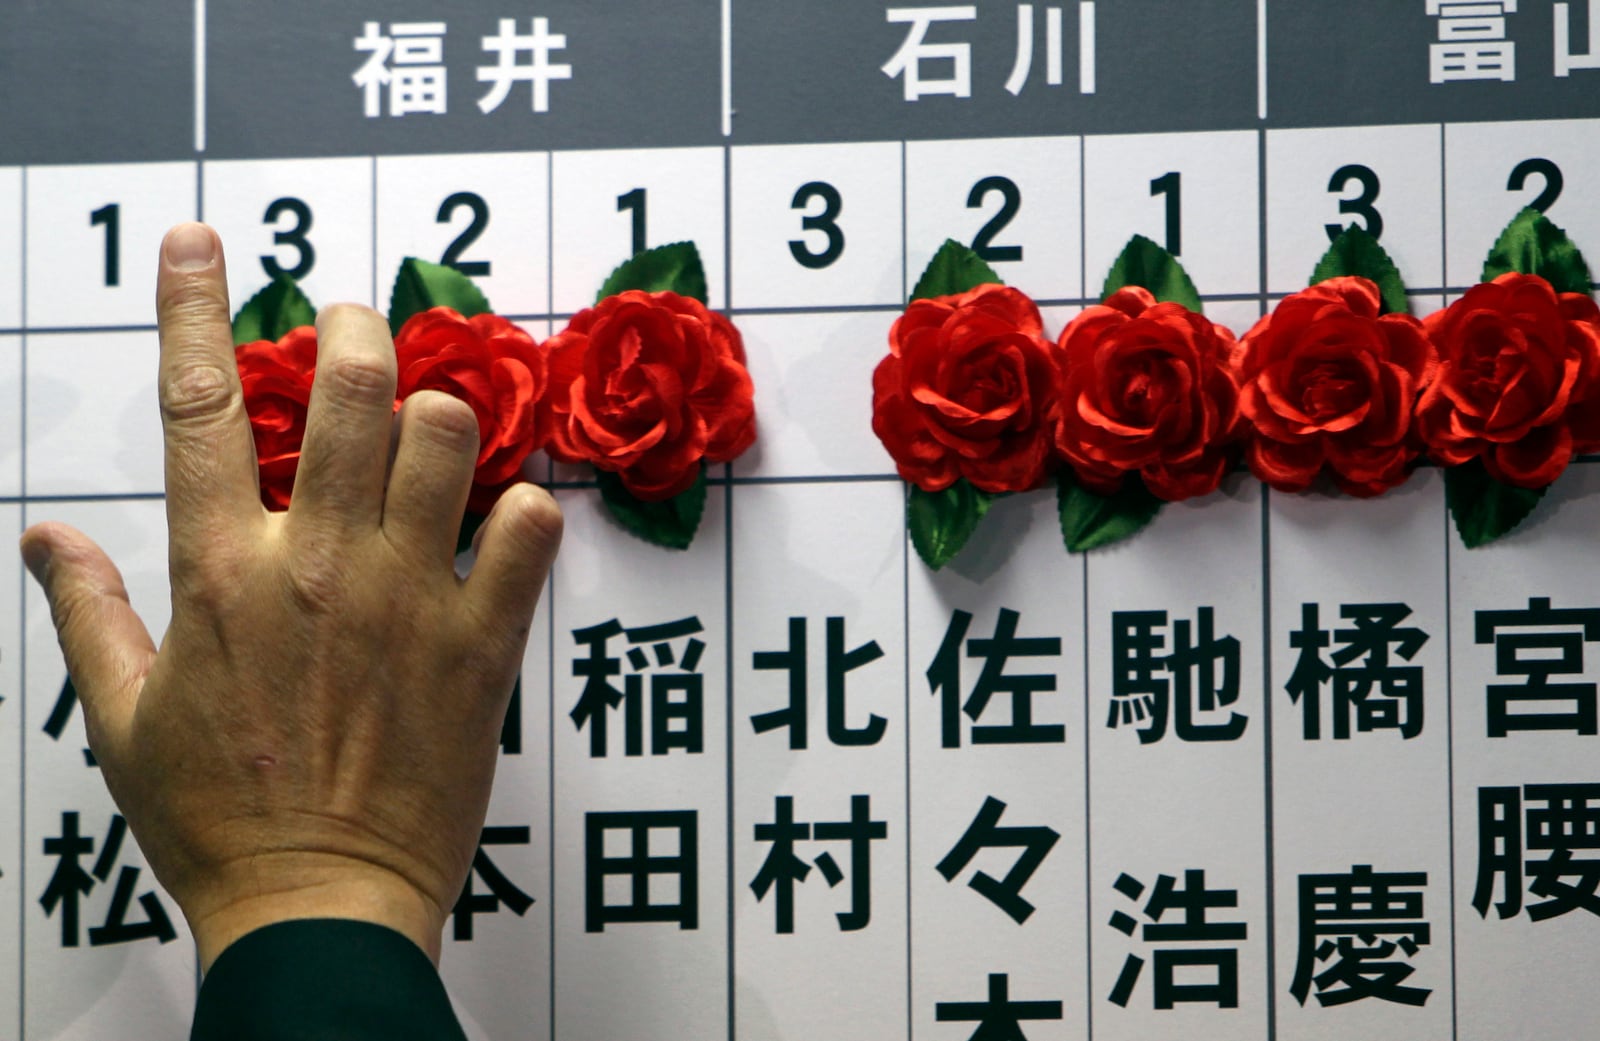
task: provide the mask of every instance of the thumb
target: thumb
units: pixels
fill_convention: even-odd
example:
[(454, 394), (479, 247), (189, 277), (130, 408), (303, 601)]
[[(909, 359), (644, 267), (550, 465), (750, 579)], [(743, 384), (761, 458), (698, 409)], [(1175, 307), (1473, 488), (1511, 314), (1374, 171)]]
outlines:
[(83, 533), (55, 521), (31, 526), (23, 535), (19, 546), (25, 564), (44, 590), (67, 666), (83, 706), (91, 746), (99, 757), (128, 732), (141, 680), (157, 653), (146, 627), (131, 606), (121, 573), (101, 548)]

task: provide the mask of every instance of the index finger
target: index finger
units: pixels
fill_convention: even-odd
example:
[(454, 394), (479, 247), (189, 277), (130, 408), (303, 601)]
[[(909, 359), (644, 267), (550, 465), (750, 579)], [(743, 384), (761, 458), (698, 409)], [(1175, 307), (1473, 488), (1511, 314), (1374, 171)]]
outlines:
[(190, 223), (173, 228), (163, 241), (157, 283), (157, 308), (160, 333), (159, 393), (164, 435), (165, 484), (171, 561), (177, 563), (204, 541), (199, 533), (233, 531), (261, 518), (256, 456), (235, 358), (222, 247), (216, 233), (204, 224)]

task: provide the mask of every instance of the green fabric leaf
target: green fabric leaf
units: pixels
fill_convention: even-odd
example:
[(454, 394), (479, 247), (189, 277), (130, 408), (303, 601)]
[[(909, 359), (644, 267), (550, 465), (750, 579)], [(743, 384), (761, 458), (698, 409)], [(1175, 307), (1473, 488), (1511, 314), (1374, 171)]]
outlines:
[(1486, 282), (1508, 272), (1516, 272), (1544, 277), (1559, 292), (1590, 294), (1592, 290), (1590, 270), (1582, 254), (1564, 231), (1533, 208), (1522, 210), (1505, 230), (1487, 256), (1482, 278)]
[(401, 265), (392, 290), (389, 312), (389, 322), (392, 334), (397, 334), (408, 319), (417, 314), (435, 307), (450, 307), (468, 318), (493, 311), (490, 304), (471, 278), (450, 267), (408, 256)]
[(919, 279), (911, 295), (912, 301), (962, 293), (983, 284), (1004, 284), (1000, 277), (974, 250), (953, 239), (947, 239), (932, 258)]
[(1548, 490), (1548, 486), (1536, 489), (1526, 489), (1505, 484), (1493, 478), (1480, 461), (1474, 460), (1465, 464), (1445, 469), (1446, 497), (1448, 506), (1464, 544), (1469, 548), (1476, 548), (1496, 540), (1517, 528), (1529, 515)]
[(286, 275), (279, 275), (241, 307), (234, 319), (232, 327), (235, 345), (240, 345), (261, 340), (277, 341), (294, 328), (315, 324), (316, 310), (294, 280)]
[(1381, 313), (1409, 314), (1409, 302), (1401, 275), (1388, 253), (1370, 233), (1358, 225), (1352, 225), (1337, 236), (1314, 270), (1311, 279), (1313, 285), (1334, 277), (1355, 276), (1366, 278), (1378, 286), (1381, 296)]
[(1147, 237), (1135, 235), (1113, 265), (1102, 290), (1102, 301), (1120, 289), (1131, 285), (1144, 287), (1151, 292), (1159, 302), (1177, 302), (1195, 312), (1202, 311), (1202, 303), (1197, 289), (1175, 256)]
[(953, 485), (940, 492), (929, 492), (911, 484), (907, 505), (907, 522), (913, 546), (923, 561), (934, 570), (938, 570), (950, 562), (967, 543), (997, 496), (978, 490), (965, 479), (958, 479)]
[(701, 257), (694, 243), (686, 241), (666, 245), (641, 252), (617, 267), (607, 279), (597, 295), (597, 302), (613, 295), (629, 290), (652, 292), (670, 291), (705, 303), (708, 297), (707, 282)]
[(635, 497), (626, 488), (617, 474), (601, 470), (596, 471), (603, 501), (614, 518), (627, 530), (645, 541), (671, 549), (683, 550), (690, 547), (703, 515), (707, 497), (707, 480), (703, 466), (693, 487), (673, 498), (658, 502), (646, 502)]
[(1066, 548), (1073, 553), (1081, 553), (1117, 542), (1132, 536), (1151, 522), (1165, 502), (1151, 493), (1136, 472), (1127, 474), (1120, 489), (1112, 496), (1102, 496), (1083, 488), (1069, 471), (1063, 470), (1058, 478), (1058, 502), (1061, 528)]

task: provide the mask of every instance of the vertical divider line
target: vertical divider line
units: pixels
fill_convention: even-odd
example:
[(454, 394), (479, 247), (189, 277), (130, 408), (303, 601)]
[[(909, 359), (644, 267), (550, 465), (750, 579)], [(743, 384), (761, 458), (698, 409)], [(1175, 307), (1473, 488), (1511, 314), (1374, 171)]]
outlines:
[(376, 309), (381, 309), (386, 315), (388, 308), (379, 308), (379, 259), (378, 238), (379, 204), (378, 200), (379, 186), (378, 157), (374, 154), (371, 158), (370, 180), (371, 191), (370, 216), (371, 220), (370, 233), (371, 257), (371, 304)]
[(1263, 742), (1264, 822), (1266, 938), (1266, 988), (1267, 1040), (1276, 1041), (1276, 898), (1274, 818), (1275, 814), (1272, 711), (1273, 699), (1272, 655), (1271, 516), (1270, 511), (1271, 489), (1262, 484), (1261, 493), (1262, 656), (1263, 680), (1262, 722)]
[[(547, 702), (547, 733), (550, 743), (548, 758), (549, 824), (549, 887), (551, 908), (549, 946), (549, 1006), (550, 1038), (557, 1038), (557, 949), (556, 854), (557, 776), (555, 766), (555, 661), (557, 654), (556, 631), (556, 574), (560, 564), (558, 558), (551, 570), (548, 589), (550, 603)], [(547, 315), (546, 336), (553, 336), (554, 312), (553, 284), (554, 280), (554, 208), (553, 204), (554, 186), (553, 153), (546, 151), (546, 311)], [(555, 478), (554, 462), (550, 461), (547, 472), (552, 486)]]
[[(1262, 569), (1263, 698), (1264, 832), (1267, 929), (1267, 1041), (1276, 1041), (1276, 915), (1274, 766), (1272, 756), (1272, 657), (1271, 539), (1270, 488), (1261, 485)], [(1267, 314), (1270, 306), (1269, 288), (1268, 167), (1267, 130), (1258, 129), (1258, 269), (1261, 316)], [(1262, 0), (1260, 39), (1262, 48), (1262, 118), (1265, 118), (1265, 28), (1265, 0)]]
[(198, 154), (206, 151), (207, 92), (207, 0), (194, 0), (194, 20), (195, 24), (194, 41), (194, 149)]
[(1268, 115), (1268, 44), (1267, 21), (1267, 0), (1257, 0), (1257, 63), (1258, 119), (1265, 121)]
[[(912, 811), (912, 784), (911, 713), (910, 692), (911, 688), (909, 574), (910, 570), (909, 531), (905, 531), (902, 542), (903, 630), (903, 674), (905, 771), (906, 941), (906, 1008), (907, 1022), (906, 1036), (909, 1041), (915, 1038), (914, 933), (913, 902)], [(906, 515), (902, 509), (902, 521), (904, 526)]]
[[(725, 729), (726, 769), (726, 937), (728, 1041), (737, 1039), (736, 942), (735, 796), (736, 788), (734, 738), (735, 703), (734, 638), (734, 571), (735, 565), (734, 542), (735, 532), (733, 467), (731, 463), (726, 466), (727, 484), (725, 490), (725, 680), (726, 690)], [(723, 247), (723, 302), (726, 315), (732, 315), (732, 167), (731, 146), (723, 145)], [(724, 0), (724, 60), (729, 61), (728, 10), (731, 0)]]
[[(18, 649), (19, 671), (18, 711), (19, 725), (19, 781), (18, 944), (19, 962), (18, 1039), (26, 1037), (27, 979), (26, 939), (27, 929), (27, 758), (27, 572), (23, 568), (19, 580)], [(27, 399), (29, 338), (28, 333), (28, 169), (25, 165), (20, 172), (20, 307), (22, 331), (20, 341), (20, 378), (21, 386), (19, 418), (22, 449), (19, 462), (21, 482), (20, 524), (25, 531), (28, 523), (28, 472), (27, 431), (28, 403)]]
[(1454, 793), (1453, 648), (1453, 584), (1451, 547), (1453, 535), (1448, 507), (1441, 516), (1444, 539), (1445, 585), (1446, 712), (1447, 790), (1446, 796), (1449, 876), (1448, 880), (1450, 927), (1451, 1038), (1459, 1037), (1458, 959), (1457, 946), (1455, 802)]
[(1089, 577), (1090, 561), (1084, 554), (1082, 589), (1083, 619), (1083, 713), (1084, 791), (1085, 922), (1086, 968), (1084, 983), (1084, 1004), (1086, 1012), (1087, 1037), (1092, 1041), (1094, 1032), (1093, 1001), (1093, 936), (1092, 812), (1092, 776), (1090, 738), (1090, 617)]
[[(1453, 682), (1453, 620), (1451, 554), (1452, 536), (1449, 511), (1447, 505), (1443, 512), (1445, 571), (1447, 788), (1446, 796), (1449, 876), (1449, 901), (1451, 921), (1450, 960), (1451, 1000), (1451, 1038), (1459, 1037), (1459, 1015), (1457, 940), (1454, 771)], [(1448, 199), (1447, 126), (1440, 123), (1441, 257), (1444, 284), (1447, 288), (1451, 283), (1448, 267)], [(1441, 307), (1446, 303), (1447, 293), (1440, 300)]]
[(732, 72), (732, 0), (721, 0), (721, 43), (720, 47), (721, 69), (721, 130), (724, 137), (731, 137), (733, 128)]

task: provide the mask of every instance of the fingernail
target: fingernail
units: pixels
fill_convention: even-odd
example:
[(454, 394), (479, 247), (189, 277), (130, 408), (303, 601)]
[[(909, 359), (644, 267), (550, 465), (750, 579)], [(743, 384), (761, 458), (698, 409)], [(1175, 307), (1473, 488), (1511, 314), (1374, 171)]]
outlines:
[(181, 271), (193, 271), (202, 270), (212, 265), (216, 258), (216, 239), (214, 234), (207, 226), (197, 223), (187, 223), (176, 227), (169, 232), (163, 246), (164, 256), (169, 267)]
[(20, 549), (25, 565), (33, 576), (41, 585), (45, 584), (52, 551), (47, 543), (39, 539), (22, 542)]

